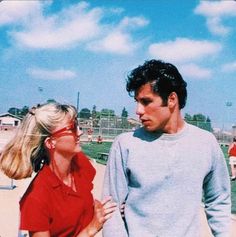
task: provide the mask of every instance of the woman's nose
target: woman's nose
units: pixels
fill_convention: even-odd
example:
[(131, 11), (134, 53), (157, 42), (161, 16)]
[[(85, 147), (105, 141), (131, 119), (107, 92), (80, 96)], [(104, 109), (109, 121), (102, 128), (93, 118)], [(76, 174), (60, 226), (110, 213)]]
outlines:
[(77, 136), (79, 137), (83, 135), (83, 131), (82, 128), (77, 128)]
[(83, 131), (82, 128), (78, 127), (77, 128), (77, 136), (79, 137), (83, 135)]

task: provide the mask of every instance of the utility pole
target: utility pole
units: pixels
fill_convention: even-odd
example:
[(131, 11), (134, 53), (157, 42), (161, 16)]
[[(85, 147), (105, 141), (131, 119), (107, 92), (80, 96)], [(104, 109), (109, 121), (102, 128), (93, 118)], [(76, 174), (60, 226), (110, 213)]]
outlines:
[(43, 99), (42, 94), (44, 89), (42, 88), (44, 87), (38, 86), (39, 98), (38, 104), (43, 104)]
[(79, 117), (79, 102), (80, 96), (80, 92), (78, 92), (77, 95), (77, 107), (76, 107), (78, 115)]
[(230, 113), (229, 115), (230, 111), (230, 107), (232, 106), (232, 102), (231, 101), (227, 101), (225, 105), (226, 105), (227, 110), (226, 114), (227, 112), (226, 116), (227, 118), (227, 122), (226, 127), (228, 125), (229, 127), (230, 121)]

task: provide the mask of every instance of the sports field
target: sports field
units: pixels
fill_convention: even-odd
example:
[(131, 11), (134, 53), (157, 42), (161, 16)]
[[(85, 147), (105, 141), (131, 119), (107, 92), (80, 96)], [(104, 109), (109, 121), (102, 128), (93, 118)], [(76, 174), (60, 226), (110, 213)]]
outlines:
[[(99, 153), (108, 153), (112, 143), (110, 142), (103, 142), (102, 144), (98, 144), (95, 142), (91, 142), (93, 143), (82, 143), (82, 147), (84, 152), (90, 157), (97, 160), (97, 162), (101, 163), (105, 165), (106, 163), (105, 161), (97, 159)], [(231, 190), (232, 208), (232, 213), (235, 214), (236, 214), (236, 181), (232, 181), (234, 182), (231, 182)], [(228, 162), (227, 151), (227, 147), (222, 147), (223, 153), (224, 153), (227, 164), (229, 171), (230, 171)]]

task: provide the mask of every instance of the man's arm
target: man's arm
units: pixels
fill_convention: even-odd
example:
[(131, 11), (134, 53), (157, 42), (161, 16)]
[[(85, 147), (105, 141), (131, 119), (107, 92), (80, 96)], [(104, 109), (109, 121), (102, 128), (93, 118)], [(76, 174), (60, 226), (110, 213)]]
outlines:
[(214, 150), (212, 160), (213, 158), (213, 163), (212, 168), (204, 180), (204, 184), (203, 186), (204, 190), (205, 206), (205, 210), (207, 217), (208, 223), (211, 229), (214, 236), (217, 237), (228, 237), (230, 232), (231, 214), (230, 180), (225, 160), (223, 153), (220, 148), (218, 144), (214, 144)]
[[(120, 206), (124, 203), (128, 193), (127, 178), (126, 174), (125, 161), (127, 157), (127, 152), (121, 151), (120, 145), (118, 139), (114, 141), (114, 142), (110, 151), (108, 161), (104, 178), (103, 193), (103, 197), (108, 196), (112, 196), (114, 202), (115, 202)], [(119, 210), (121, 208), (117, 208), (117, 210), (113, 214), (111, 218), (104, 224), (103, 231), (103, 237), (126, 237), (128, 236), (124, 221)]]

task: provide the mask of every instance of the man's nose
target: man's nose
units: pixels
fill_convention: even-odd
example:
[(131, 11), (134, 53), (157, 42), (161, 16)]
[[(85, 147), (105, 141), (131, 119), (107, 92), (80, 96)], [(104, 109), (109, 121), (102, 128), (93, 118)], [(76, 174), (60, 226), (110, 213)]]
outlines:
[(137, 103), (136, 108), (136, 113), (137, 115), (141, 115), (144, 114), (144, 107), (141, 103)]

